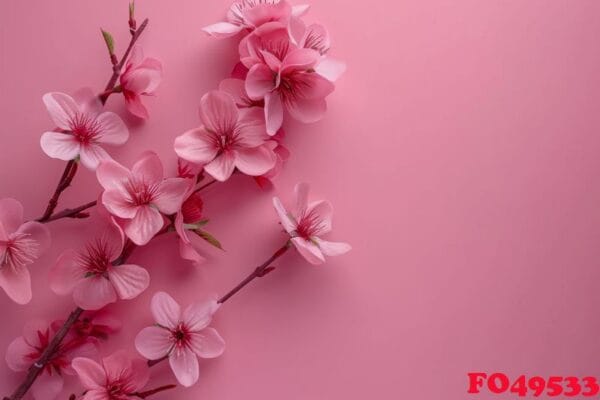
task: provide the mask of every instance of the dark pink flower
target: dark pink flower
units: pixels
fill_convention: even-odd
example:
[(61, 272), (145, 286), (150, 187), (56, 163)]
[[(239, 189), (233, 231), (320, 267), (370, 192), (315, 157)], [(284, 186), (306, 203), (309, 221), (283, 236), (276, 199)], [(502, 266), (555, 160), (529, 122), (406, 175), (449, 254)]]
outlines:
[(63, 252), (51, 269), (49, 279), (51, 288), (56, 294), (63, 295), (72, 293), (74, 302), (80, 307), (86, 310), (97, 310), (119, 299), (131, 299), (136, 297), (148, 287), (150, 279), (148, 272), (144, 268), (131, 264), (117, 265), (115, 262), (123, 250), (124, 240), (123, 235), (117, 226), (111, 224), (110, 228), (97, 240), (89, 244), (83, 252), (77, 252), (70, 249)]
[(143, 155), (141, 159), (134, 164), (131, 170), (112, 160), (101, 163), (97, 170), (97, 178), (105, 190), (102, 196), (102, 203), (111, 214), (122, 219), (125, 233), (136, 245), (145, 245), (164, 225), (164, 219), (162, 214), (169, 215), (175, 214), (180, 208), (185, 195), (188, 189), (189, 181), (183, 178), (164, 178), (162, 163), (156, 154), (151, 151)]
[(147, 96), (152, 95), (161, 82), (162, 76), (162, 65), (159, 60), (152, 58), (144, 58), (141, 46), (136, 45), (133, 49), (130, 57), (127, 62), (123, 72), (120, 77), (120, 84), (125, 100), (127, 108), (131, 113), (141, 118), (149, 118), (148, 112), (141, 100), (141, 96)]
[(37, 222), (23, 222), (23, 207), (17, 200), (9, 198), (0, 199), (0, 286), (12, 300), (20, 304), (26, 304), (31, 300), (32, 294), (31, 289), (30, 274), (27, 266), (33, 263), (50, 246), (50, 233), (45, 226)]
[(140, 354), (151, 360), (155, 360), (168, 356), (171, 368), (180, 384), (187, 387), (191, 386), (197, 382), (199, 375), (198, 357), (205, 358), (214, 358), (220, 356), (226, 347), (224, 341), (215, 329), (208, 327), (214, 314), (219, 306), (215, 300), (192, 304), (182, 311), (178, 303), (166, 293), (160, 291), (154, 295), (151, 304), (151, 310), (156, 322), (155, 326), (145, 328), (136, 336), (135, 345)]
[(67, 161), (79, 158), (84, 166), (92, 170), (96, 169), (100, 161), (111, 158), (101, 145), (122, 145), (128, 140), (129, 131), (119, 116), (109, 111), (102, 112), (102, 105), (88, 88), (79, 92), (77, 96), (77, 101), (67, 94), (56, 92), (45, 94), (42, 99), (51, 117), (58, 128), (58, 131), (45, 132), (42, 136), (40, 141), (43, 151), (50, 157)]
[(137, 359), (131, 360), (123, 351), (119, 351), (103, 359), (101, 364), (89, 358), (81, 357), (75, 358), (72, 363), (73, 368), (77, 374), (81, 383), (85, 390), (82, 400), (116, 400), (139, 399), (136, 394), (148, 383), (150, 373), (145, 361)]

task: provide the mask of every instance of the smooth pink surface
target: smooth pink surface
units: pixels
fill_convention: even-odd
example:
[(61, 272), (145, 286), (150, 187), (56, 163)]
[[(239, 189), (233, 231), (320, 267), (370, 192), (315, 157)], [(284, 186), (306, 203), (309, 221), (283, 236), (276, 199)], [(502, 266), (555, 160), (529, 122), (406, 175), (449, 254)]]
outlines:
[[(175, 237), (135, 253), (131, 261), (149, 268), (152, 281), (149, 290), (117, 311), (127, 321), (120, 335), (105, 346), (105, 355), (122, 346), (133, 352), (135, 333), (152, 322), (148, 304), (155, 290), (164, 289), (184, 305), (210, 292), (223, 293), (285, 241), (270, 201), (275, 193), (290, 201), (293, 185), (302, 179), (311, 183), (315, 198), (327, 198), (336, 206), (332, 239), (352, 243), (352, 253), (329, 259), (325, 267), (311, 267), (296, 254), (287, 254), (277, 263), (279, 269), (233, 298), (220, 309), (212, 323), (228, 343), (223, 357), (201, 361), (199, 385), (159, 395), (154, 399), (273, 399), (306, 400), (379, 398), (466, 399), (467, 371), (503, 371), (513, 375), (600, 375), (599, 270), (600, 240), (600, 134), (600, 49), (599, 1), (375, 1), (313, 0), (308, 20), (326, 23), (333, 37), (334, 54), (350, 66), (330, 97), (326, 119), (310, 126), (289, 123), (287, 144), (293, 155), (276, 182), (276, 192), (261, 192), (251, 179), (239, 177), (206, 193), (206, 208), (211, 232), (223, 240), (226, 253), (206, 249), (210, 262), (198, 270), (179, 260)], [(52, 89), (71, 93), (83, 85), (101, 90), (111, 73), (99, 26), (113, 32), (120, 54), (128, 35), (125, 0), (28, 2), (11, 0), (0, 2), (0, 119), (3, 127), (0, 142), (0, 197), (13, 196), (23, 201), (28, 218), (40, 215), (64, 164), (44, 156), (39, 146), (40, 135), (52, 125), (40, 99)], [(128, 117), (122, 99), (109, 99), (109, 108), (124, 116), (131, 126), (132, 140), (112, 155), (128, 166), (146, 149), (156, 150), (174, 172), (173, 138), (196, 125), (199, 99), (228, 75), (236, 56), (234, 43), (214, 40), (201, 33), (201, 27), (223, 19), (228, 0), (178, 1), (145, 0), (138, 3), (138, 13), (152, 20), (141, 41), (146, 55), (163, 61), (164, 78), (155, 98), (143, 98), (151, 116), (145, 124)], [(84, 241), (94, 229), (83, 221), (64, 221), (51, 225), (55, 245), (33, 269), (34, 300), (27, 306), (18, 306), (1, 294), (0, 350), (21, 333), (24, 322), (33, 317), (63, 318), (73, 305), (69, 297), (56, 297), (47, 286), (47, 270), (63, 249)], [(61, 205), (75, 205), (96, 198), (99, 188), (90, 172), (82, 169)], [(0, 365), (0, 387), (4, 396), (20, 376)], [(153, 382), (163, 384), (175, 381), (166, 364), (152, 369)]]

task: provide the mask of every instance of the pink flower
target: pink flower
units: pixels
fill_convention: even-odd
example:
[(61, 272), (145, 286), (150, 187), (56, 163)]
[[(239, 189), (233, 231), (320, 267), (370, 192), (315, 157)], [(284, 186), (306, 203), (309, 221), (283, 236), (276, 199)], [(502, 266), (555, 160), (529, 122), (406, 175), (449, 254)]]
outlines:
[[(77, 337), (88, 339), (91, 343), (98, 344), (100, 340), (104, 340), (108, 339), (109, 335), (113, 334), (122, 328), (121, 322), (104, 309), (103, 310), (93, 311), (85, 311), (73, 325), (70, 332)], [(52, 323), (52, 328), (57, 331), (64, 324), (65, 320), (57, 320)]]
[(91, 359), (82, 357), (75, 358), (72, 363), (72, 367), (76, 372), (82, 385), (86, 391), (81, 400), (115, 400), (138, 399), (137, 393), (149, 382), (149, 371), (148, 367), (144, 361), (139, 359), (131, 360), (122, 350), (102, 359), (102, 364), (97, 363)]
[(87, 89), (78, 93), (79, 101), (75, 100), (67, 94), (56, 92), (45, 94), (42, 99), (51, 117), (58, 128), (58, 131), (45, 132), (42, 136), (40, 141), (42, 149), (49, 157), (68, 161), (79, 157), (83, 165), (92, 170), (96, 169), (100, 161), (110, 159), (108, 153), (103, 149), (102, 144), (113, 145), (123, 145), (129, 137), (128, 129), (120, 118), (113, 112), (101, 112), (102, 106), (97, 97), (92, 94), (91, 90)]
[(148, 152), (143, 155), (141, 159), (134, 164), (131, 171), (114, 161), (105, 161), (97, 168), (97, 178), (105, 190), (102, 196), (102, 203), (111, 214), (124, 220), (123, 225), (126, 234), (136, 245), (144, 245), (149, 242), (154, 235), (160, 231), (164, 224), (164, 219), (162, 214), (169, 215), (175, 214), (180, 208), (189, 185), (188, 180), (181, 178), (171, 178), (163, 179), (163, 168), (160, 160), (154, 152)]
[(170, 366), (180, 384), (187, 387), (191, 386), (197, 382), (199, 374), (198, 357), (207, 358), (214, 358), (220, 356), (224, 351), (225, 343), (215, 329), (208, 327), (214, 314), (219, 306), (216, 301), (212, 300), (207, 302), (191, 304), (182, 312), (178, 303), (166, 293), (160, 291), (154, 295), (151, 304), (151, 310), (157, 325), (145, 328), (136, 336), (135, 345), (140, 354), (151, 360), (159, 359), (168, 355)]
[(267, 144), (268, 136), (266, 132), (261, 110), (257, 108), (253, 108), (238, 110), (232, 97), (226, 93), (219, 91), (212, 91), (202, 96), (200, 110), (200, 119), (204, 125), (189, 131), (176, 138), (174, 147), (178, 156), (188, 161), (204, 165), (204, 170), (218, 181), (225, 181), (230, 177), (236, 167), (242, 172), (248, 175), (255, 176), (263, 174), (275, 165), (276, 157), (271, 148)]
[(203, 28), (204, 31), (210, 35), (219, 38), (224, 38), (236, 35), (240, 32), (246, 30), (250, 31), (268, 22), (277, 21), (287, 25), (291, 17), (298, 17), (305, 13), (308, 9), (308, 5), (301, 5), (292, 7), (286, 0), (238, 0), (233, 3), (227, 14), (227, 21), (213, 24)]
[[(72, 358), (83, 355), (92, 356), (96, 354), (95, 347), (91, 343), (83, 339), (67, 336), (31, 388), (33, 396), (36, 400), (53, 400), (61, 393), (64, 384), (63, 374), (72, 375), (73, 373), (70, 367)], [(23, 329), (23, 336), (16, 338), (8, 347), (6, 355), (6, 361), (10, 369), (18, 372), (25, 371), (40, 358), (56, 331), (43, 321), (33, 321), (26, 324)]]
[(290, 152), (283, 144), (283, 140), (285, 136), (284, 128), (280, 128), (269, 143), (273, 146), (273, 150), (277, 157), (277, 160), (275, 166), (264, 174), (255, 178), (256, 182), (261, 188), (266, 189), (273, 187), (272, 179), (280, 173), (285, 163), (290, 158)]
[(330, 232), (332, 227), (332, 214), (333, 210), (330, 203), (322, 200), (313, 202), (309, 204), (308, 199), (309, 188), (308, 184), (302, 183), (296, 185), (295, 189), (296, 199), (296, 210), (295, 214), (288, 212), (283, 206), (279, 198), (275, 197), (273, 199), (274, 206), (279, 216), (282, 225), (291, 237), (291, 241), (299, 252), (306, 260), (312, 264), (322, 264), (325, 260), (325, 255), (330, 256), (342, 255), (352, 249), (348, 243), (326, 241), (320, 238), (321, 235)]
[(29, 302), (32, 296), (29, 270), (27, 266), (35, 261), (50, 245), (50, 233), (45, 226), (37, 222), (23, 222), (23, 207), (18, 201), (10, 198), (0, 199), (0, 285), (11, 299), (20, 304), (25, 304)]
[(243, 63), (250, 68), (246, 81), (246, 91), (250, 99), (257, 100), (263, 99), (265, 103), (264, 109), (267, 131), (270, 135), (274, 135), (283, 123), (284, 109), (295, 119), (304, 123), (316, 122), (324, 116), (327, 107), (325, 99), (334, 89), (334, 85), (328, 80), (314, 71), (321, 57), (318, 51), (306, 48), (298, 48), (290, 41), (287, 30), (284, 26), (276, 23), (269, 23), (256, 30), (240, 44), (240, 49)]
[(80, 307), (86, 310), (97, 310), (119, 299), (131, 299), (136, 297), (148, 287), (150, 278), (148, 273), (145, 269), (133, 264), (116, 265), (115, 261), (123, 251), (124, 239), (122, 233), (114, 224), (102, 237), (88, 245), (84, 251), (79, 253), (70, 249), (63, 252), (51, 269), (49, 279), (51, 290), (60, 295), (73, 294), (73, 301)]
[(202, 221), (203, 202), (199, 194), (194, 193), (194, 186), (191, 185), (189, 195), (183, 204), (181, 209), (177, 214), (174, 222), (175, 228), (179, 238), (179, 251), (182, 258), (191, 262), (196, 266), (202, 264), (206, 259), (200, 253), (198, 249), (203, 240), (195, 234), (190, 234), (189, 231), (198, 228), (203, 224)]
[(161, 82), (162, 76), (162, 65), (159, 60), (152, 58), (144, 58), (141, 46), (137, 45), (133, 49), (130, 57), (128, 60), (124, 70), (120, 77), (120, 84), (125, 100), (127, 108), (131, 113), (141, 118), (149, 118), (148, 112), (141, 100), (141, 95), (152, 95)]

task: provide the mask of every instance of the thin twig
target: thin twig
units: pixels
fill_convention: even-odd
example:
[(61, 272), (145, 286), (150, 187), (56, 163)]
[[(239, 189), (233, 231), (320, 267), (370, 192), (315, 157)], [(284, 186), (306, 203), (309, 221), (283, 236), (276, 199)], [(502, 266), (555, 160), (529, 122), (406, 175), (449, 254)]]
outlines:
[(69, 208), (56, 213), (44, 220), (39, 219), (36, 221), (40, 222), (45, 223), (57, 220), (64, 218), (80, 218), (89, 216), (85, 213), (82, 214), (82, 212), (96, 205), (98, 201), (94, 201), (87, 203), (75, 208)]

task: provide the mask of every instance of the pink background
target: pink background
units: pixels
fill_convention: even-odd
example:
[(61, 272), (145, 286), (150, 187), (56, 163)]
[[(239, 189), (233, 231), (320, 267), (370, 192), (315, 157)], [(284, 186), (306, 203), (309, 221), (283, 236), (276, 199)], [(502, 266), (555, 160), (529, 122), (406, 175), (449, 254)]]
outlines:
[[(225, 304), (214, 323), (229, 345), (223, 357), (201, 362), (201, 382), (191, 390), (178, 389), (154, 399), (422, 399), (490, 399), (491, 395), (467, 396), (467, 372), (474, 370), (533, 375), (600, 375), (599, 277), (600, 201), (600, 133), (600, 1), (408, 1), (313, 0), (308, 20), (326, 23), (334, 38), (334, 54), (350, 66), (329, 100), (330, 110), (325, 120), (312, 126), (287, 125), (293, 157), (277, 181), (276, 192), (289, 202), (293, 185), (301, 179), (312, 183), (315, 196), (329, 198), (336, 207), (335, 231), (330, 238), (351, 242), (355, 250), (317, 269), (306, 264), (295, 254), (288, 254), (277, 264), (280, 269)], [(38, 143), (41, 132), (53, 127), (40, 101), (43, 93), (54, 90), (70, 92), (87, 85), (100, 91), (111, 73), (98, 27), (112, 31), (120, 54), (127, 38), (126, 1), (4, 1), (0, 2), (0, 159), (0, 197), (13, 196), (24, 202), (29, 218), (40, 214), (64, 164), (44, 157)], [(218, 42), (201, 34), (200, 27), (223, 18), (229, 0), (144, 1), (138, 3), (138, 16), (149, 16), (151, 23), (142, 40), (147, 54), (162, 59), (166, 73), (157, 97), (148, 101), (152, 117), (145, 125), (129, 118), (133, 134), (128, 146), (112, 153), (127, 165), (143, 150), (156, 149), (173, 171), (175, 158), (172, 148), (173, 137), (198, 124), (197, 107), (200, 97), (227, 76), (236, 56), (233, 41)], [(152, 293), (164, 288), (185, 304), (209, 292), (224, 293), (283, 242), (268, 192), (260, 192), (250, 180), (238, 177), (206, 194), (210, 230), (223, 241), (227, 253), (206, 249), (212, 261), (198, 270), (179, 260), (172, 238), (136, 252), (132, 260), (150, 269), (153, 285), (142, 297), (119, 306), (118, 313), (127, 319), (126, 327), (104, 349), (132, 348), (134, 333), (151, 322), (147, 306)], [(55, 247), (33, 269), (35, 298), (29, 306), (17, 306), (0, 293), (2, 316), (0, 348), (4, 349), (31, 317), (63, 318), (73, 306), (69, 298), (56, 298), (45, 285), (48, 267), (63, 249), (83, 243), (94, 230), (82, 220), (51, 224)], [(91, 173), (84, 171), (64, 197), (62, 207), (93, 200), (99, 190)], [(19, 376), (0, 366), (1, 395), (14, 387)], [(174, 381), (165, 364), (153, 370), (156, 385)], [(108, 107), (125, 115), (121, 98), (113, 98)]]

